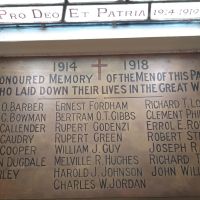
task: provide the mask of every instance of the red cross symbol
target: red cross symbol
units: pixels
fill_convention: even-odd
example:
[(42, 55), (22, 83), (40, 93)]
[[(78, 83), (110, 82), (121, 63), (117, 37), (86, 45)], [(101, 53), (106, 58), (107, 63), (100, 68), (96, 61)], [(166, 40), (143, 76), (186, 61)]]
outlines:
[(90, 65), (93, 67), (97, 67), (98, 69), (98, 80), (101, 80), (101, 68), (103, 67), (107, 67), (107, 64), (103, 64), (102, 65), (101, 60), (102, 59), (98, 58), (98, 62), (99, 63)]

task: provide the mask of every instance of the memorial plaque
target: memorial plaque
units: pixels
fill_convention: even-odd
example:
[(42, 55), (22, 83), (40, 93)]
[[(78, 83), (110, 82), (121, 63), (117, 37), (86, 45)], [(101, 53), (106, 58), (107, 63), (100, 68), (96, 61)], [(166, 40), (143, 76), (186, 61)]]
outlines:
[(104, 197), (167, 197), (200, 196), (199, 184), (200, 180), (200, 66), (200, 54), (169, 54), (167, 55), (141, 55), (85, 57), (15, 58), (1, 58), (0, 65), (0, 199), (44, 199)]

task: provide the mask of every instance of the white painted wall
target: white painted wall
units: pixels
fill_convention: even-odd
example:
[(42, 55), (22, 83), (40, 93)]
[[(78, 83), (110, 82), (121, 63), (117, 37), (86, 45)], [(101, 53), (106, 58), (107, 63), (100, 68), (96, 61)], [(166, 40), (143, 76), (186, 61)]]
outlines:
[(120, 54), (130, 54), (153, 53), (184, 52), (200, 52), (200, 24), (196, 23), (187, 24), (183, 24), (175, 25), (177, 24), (139, 25), (116, 25), (111, 26), (107, 25), (103, 26), (71, 26), (40, 29), (42, 28), (8, 28), (0, 29), (0, 57), (21, 56), (57, 56), (86, 55), (97, 55)]

